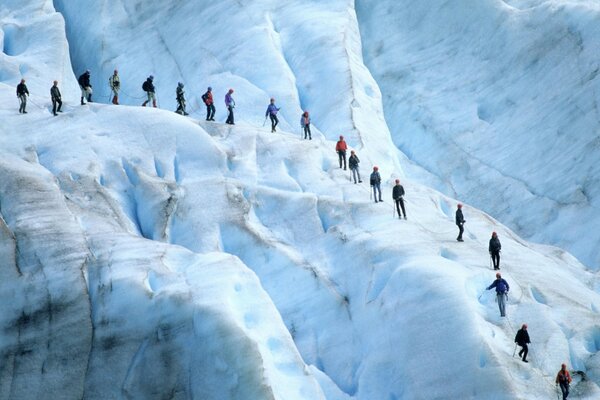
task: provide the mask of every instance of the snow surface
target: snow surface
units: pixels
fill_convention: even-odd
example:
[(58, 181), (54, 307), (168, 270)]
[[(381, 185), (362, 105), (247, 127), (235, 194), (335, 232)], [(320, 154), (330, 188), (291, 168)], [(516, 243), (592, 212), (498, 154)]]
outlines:
[[(600, 281), (597, 275), (559, 248), (528, 243), (488, 215), (465, 204), (466, 242), (455, 242), (454, 200), (404, 176), (399, 166), (406, 161), (400, 153), (378, 153), (390, 143), (377, 87), (362, 63), (355, 11), (349, 2), (314, 3), (224, 2), (205, 8), (136, 2), (59, 2), (55, 5), (66, 15), (76, 75), (82, 68), (78, 46), (123, 45), (134, 54), (154, 34), (155, 18), (162, 17), (161, 34), (172, 53), (195, 54), (179, 44), (187, 29), (225, 54), (221, 71), (207, 80), (222, 93), (233, 80), (240, 111), (236, 127), (181, 117), (168, 110), (100, 104), (80, 106), (74, 76), (65, 78), (65, 113), (52, 117), (46, 92), (62, 65), (54, 55), (67, 44), (62, 26), (35, 22), (40, 17), (62, 21), (46, 1), (29, 0), (30, 13), (2, 12), (32, 30), (39, 42), (17, 55), (2, 55), (0, 95), (0, 300), (0, 399), (71, 398), (274, 399), (547, 399), (556, 396), (553, 379), (562, 361), (586, 375), (573, 386), (574, 397), (592, 399), (600, 397)], [(282, 53), (264, 48), (270, 20), (285, 42), (287, 64), (300, 66), (288, 73), (277, 97), (292, 113), (282, 113), (290, 128), (274, 135), (262, 126), (262, 114), (285, 63), (269, 74), (260, 73), (258, 55), (278, 58)], [(349, 132), (350, 145), (358, 150), (364, 181), (376, 160), (384, 176), (384, 203), (372, 203), (367, 184), (354, 185), (338, 166), (333, 141), (341, 131)], [(483, 289), (493, 281), (486, 246), (492, 230), (497, 231), (503, 244), (502, 271), (511, 286), (507, 319), (500, 319), (493, 294)], [(333, 100), (294, 93), (308, 93), (313, 78), (343, 101), (315, 107), (314, 118), (321, 134), (311, 141), (300, 140), (295, 125), (304, 102)], [(14, 87), (20, 76), (4, 74), (17, 64), (45, 72), (28, 79), (32, 95), (29, 115), (18, 115)], [(164, 48), (145, 51), (167, 82), (180, 80), (166, 67), (176, 59), (182, 70), (196, 71), (204, 58), (166, 56)], [(408, 221), (392, 219), (391, 182), (400, 176), (407, 191)], [(530, 365), (512, 357), (514, 333), (526, 321), (532, 338)], [(212, 19), (229, 22), (234, 41), (189, 22)], [(142, 71), (148, 60), (122, 55), (120, 71)], [(315, 45), (343, 26), (352, 38)], [(309, 44), (321, 54), (321, 66), (313, 66), (302, 46)], [(106, 80), (114, 65), (96, 61), (103, 70)], [(197, 100), (206, 83), (187, 93)], [(133, 19), (120, 20), (120, 5)], [(107, 52), (102, 61), (122, 54)]]

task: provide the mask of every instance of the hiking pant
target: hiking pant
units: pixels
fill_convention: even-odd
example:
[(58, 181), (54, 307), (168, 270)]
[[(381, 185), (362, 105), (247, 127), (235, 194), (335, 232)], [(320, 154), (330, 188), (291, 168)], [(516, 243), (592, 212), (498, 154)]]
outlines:
[(519, 356), (521, 356), (523, 361), (525, 361), (527, 357), (528, 353), (528, 348), (527, 343), (519, 344), (522, 348), (519, 352)]
[(562, 392), (563, 400), (566, 400), (569, 394), (569, 383), (567, 382), (560, 382), (559, 384)]
[[(406, 220), (406, 213), (403, 199), (402, 197), (398, 197), (400, 198), (396, 199), (396, 207), (398, 214), (399, 218), (403, 217), (401, 216), (403, 215)], [(400, 211), (400, 209), (402, 211), (402, 215)]]
[[(57, 111), (60, 112), (61, 110), (62, 102), (60, 98), (52, 98), (53, 110), (53, 115), (57, 115)], [(57, 106), (58, 104), (58, 108)]]
[(27, 96), (26, 94), (22, 94), (18, 96), (18, 97), (20, 101), (20, 105), (19, 112), (21, 113), (25, 113), (26, 111), (27, 100)]
[(500, 269), (499, 264), (500, 266), (500, 252), (498, 251), (492, 251), (491, 254), (492, 261), (493, 263), (494, 269)]
[(233, 106), (228, 106), (228, 116), (226, 122), (228, 124), (234, 124), (234, 119)]
[(275, 129), (279, 122), (277, 116), (274, 114), (269, 114), (269, 115), (271, 122), (272, 128), (272, 132), (274, 132), (277, 130)]
[(303, 129), (304, 131), (304, 139), (307, 139), (307, 134), (309, 139), (312, 139), (311, 134), (310, 125), (305, 125)]
[(382, 201), (382, 199), (380, 185), (379, 183), (372, 185), (373, 189), (373, 193), (375, 202), (377, 202), (377, 190), (379, 193), (379, 201)]
[(457, 238), (457, 240), (462, 240), (462, 236), (464, 231), (463, 223), (459, 224), (457, 224), (457, 225), (459, 229), (459, 234)]
[(157, 107), (156, 102), (156, 97), (154, 92), (147, 92), (147, 99), (142, 105), (144, 108), (148, 103), (152, 102), (153, 107), (155, 108)]
[(359, 167), (357, 166), (353, 168), (351, 168), (352, 174), (354, 181), (355, 185), (357, 182), (357, 175), (358, 177), (358, 181), (361, 181), (361, 179), (359, 171)]
[(505, 317), (506, 315), (505, 309), (506, 307), (506, 300), (507, 294), (505, 293), (497, 293), (497, 301), (501, 317)]
[(85, 87), (85, 88), (80, 86), (81, 90), (81, 96), (82, 98), (81, 103), (82, 101), (82, 104), (84, 99), (88, 101), (88, 102), (92, 102), (92, 94), (93, 92), (91, 87), (89, 86)]
[(185, 100), (177, 100), (178, 104), (178, 108), (177, 108), (176, 112), (181, 114), (183, 115), (187, 115), (186, 108)]
[(342, 162), (343, 160), (343, 165), (344, 171), (346, 168), (346, 151), (344, 150), (340, 150), (342, 151), (338, 151), (339, 163), (341, 169), (342, 167)]
[(211, 120), (214, 120), (215, 108), (214, 104), (208, 104), (206, 105), (207, 111), (206, 119), (207, 121)]
[(117, 87), (113, 87), (111, 88), (113, 96), (112, 101), (113, 104), (118, 105), (118, 96), (119, 88)]

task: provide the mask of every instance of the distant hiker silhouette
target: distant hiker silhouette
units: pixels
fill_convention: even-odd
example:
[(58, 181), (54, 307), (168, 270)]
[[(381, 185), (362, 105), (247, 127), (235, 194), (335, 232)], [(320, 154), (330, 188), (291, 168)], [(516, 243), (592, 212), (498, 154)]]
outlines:
[(455, 215), (455, 222), (459, 229), (459, 234), (456, 241), (463, 242), (463, 240), (462, 236), (464, 231), (464, 227), (463, 226), (466, 221), (465, 220), (462, 211), (462, 204), (458, 203), (457, 208)]
[(16, 90), (16, 94), (20, 102), (19, 113), (27, 114), (26, 113), (27, 97), (29, 96), (29, 92), (27, 87), (25, 83), (25, 79), (21, 79), (20, 83), (17, 85)]

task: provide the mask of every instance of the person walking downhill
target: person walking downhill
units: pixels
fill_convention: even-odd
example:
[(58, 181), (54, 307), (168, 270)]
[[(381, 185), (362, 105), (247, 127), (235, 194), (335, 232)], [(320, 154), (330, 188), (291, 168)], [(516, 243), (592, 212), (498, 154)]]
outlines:
[(304, 133), (304, 139), (307, 139), (307, 134), (309, 140), (312, 140), (310, 126), (311, 121), (309, 116), (309, 112), (305, 110), (301, 117), (300, 123)]
[(90, 82), (90, 71), (86, 70), (83, 74), (79, 76), (78, 81), (79, 85), (81, 89), (81, 105), (85, 105), (84, 98), (88, 103), (92, 101), (92, 86)]
[(176, 100), (178, 104), (178, 108), (175, 112), (181, 115), (187, 116), (188, 114), (186, 111), (186, 103), (185, 96), (184, 85), (182, 82), (178, 82), (178, 85), (176, 89)]
[(499, 270), (500, 268), (500, 258), (501, 244), (499, 240), (496, 232), (493, 232), (491, 238), (489, 242), (489, 253), (492, 259), (494, 270)]
[(462, 204), (458, 203), (457, 208), (455, 215), (455, 222), (459, 229), (459, 234), (456, 240), (460, 242), (464, 241), (462, 237), (464, 231), (464, 227), (463, 226), (466, 221), (465, 220), (462, 211)]
[(276, 132), (276, 125), (277, 127), (279, 120), (278, 122), (277, 112), (281, 109), (275, 106), (275, 98), (271, 98), (265, 114), (265, 117), (269, 117), (271, 121), (272, 129), (272, 133)]
[(344, 139), (344, 136), (340, 135), (339, 140), (336, 144), (336, 151), (338, 154), (340, 168), (342, 168), (342, 163), (343, 165), (343, 169), (346, 170), (346, 157), (347, 145)]
[(502, 278), (500, 273), (496, 273), (496, 280), (489, 286), (488, 286), (486, 290), (491, 290), (489, 289), (496, 288), (497, 301), (501, 317), (506, 317), (506, 300), (508, 295), (509, 289), (509, 285), (507, 281)]
[(27, 114), (26, 113), (27, 97), (29, 96), (29, 92), (27, 87), (25, 83), (25, 79), (21, 79), (20, 83), (17, 85), (16, 90), (16, 94), (20, 102), (19, 113)]
[(556, 377), (555, 383), (559, 385), (562, 392), (563, 400), (566, 400), (569, 394), (569, 386), (572, 381), (569, 371), (567, 369), (566, 364), (563, 363)]
[(527, 363), (528, 347), (529, 342), (530, 344), (530, 338), (527, 329), (527, 324), (523, 324), (521, 329), (517, 333), (514, 340), (522, 349), (520, 350), (518, 354), (522, 359), (523, 362)]
[[(373, 170), (373, 171), (370, 176), (370, 185), (372, 186), (375, 203), (379, 202), (383, 202), (382, 198), (380, 185), (381, 183), (381, 179), (380, 175), (378, 171), (378, 167), (374, 165)], [(377, 192), (379, 193), (379, 199), (378, 201)]]
[(235, 107), (235, 102), (232, 96), (232, 95), (234, 91), (233, 89), (229, 89), (229, 90), (225, 96), (225, 104), (228, 111), (228, 116), (225, 123), (231, 125), (235, 125), (234, 120), (234, 115), (233, 110)]
[[(399, 218), (401, 219), (403, 214), (405, 220), (407, 219), (403, 197), (405, 193), (403, 186), (400, 183), (400, 179), (395, 180), (396, 185), (394, 186), (392, 195), (395, 202)], [(402, 215), (401, 213), (402, 210)]]
[(202, 95), (202, 99), (205, 104), (207, 108), (206, 122), (207, 121), (214, 121), (215, 108), (213, 98), (212, 91), (212, 87), (209, 86), (206, 93)]
[(142, 85), (142, 89), (146, 92), (147, 96), (147, 100), (143, 102), (142, 106), (145, 107), (148, 103), (152, 102), (153, 107), (155, 108), (157, 107), (156, 102), (155, 87), (153, 83), (154, 76), (150, 75)]
[(358, 182), (362, 184), (361, 176), (360, 178), (359, 165), (360, 161), (354, 150), (351, 150), (351, 154), (348, 160), (350, 170), (352, 171), (352, 175), (354, 180), (354, 184), (357, 184), (357, 176), (358, 178)]
[(51, 98), (53, 106), (53, 115), (57, 117), (57, 112), (62, 112), (61, 109), (62, 105), (61, 94), (59, 89), (57, 85), (58, 85), (58, 81), (54, 80), (56, 81), (53, 81), (53, 85), (50, 90)]
[(115, 69), (113, 74), (109, 78), (109, 86), (112, 92), (113, 97), (112, 98), (112, 104), (117, 105), (119, 105), (118, 98), (118, 96), (120, 88), (120, 79), (118, 74), (118, 70)]

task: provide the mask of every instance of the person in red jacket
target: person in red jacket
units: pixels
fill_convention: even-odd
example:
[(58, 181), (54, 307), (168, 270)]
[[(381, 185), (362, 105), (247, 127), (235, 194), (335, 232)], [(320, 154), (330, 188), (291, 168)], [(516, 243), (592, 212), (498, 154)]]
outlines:
[(569, 372), (566, 367), (566, 364), (563, 363), (557, 375), (556, 380), (556, 384), (560, 386), (563, 396), (563, 400), (566, 400), (569, 394), (569, 386), (572, 380), (570, 376)]
[(340, 168), (342, 168), (342, 160), (343, 162), (343, 169), (346, 170), (346, 157), (347, 145), (345, 141), (344, 142), (344, 137), (340, 135), (339, 140), (336, 145), (336, 152), (338, 153), (339, 161)]
[(207, 112), (206, 121), (214, 121), (215, 108), (213, 98), (212, 91), (212, 87), (208, 87), (206, 93), (202, 95), (202, 99), (205, 104), (207, 108)]

